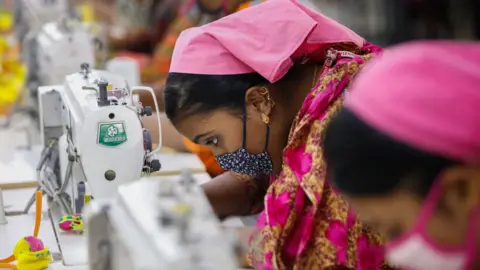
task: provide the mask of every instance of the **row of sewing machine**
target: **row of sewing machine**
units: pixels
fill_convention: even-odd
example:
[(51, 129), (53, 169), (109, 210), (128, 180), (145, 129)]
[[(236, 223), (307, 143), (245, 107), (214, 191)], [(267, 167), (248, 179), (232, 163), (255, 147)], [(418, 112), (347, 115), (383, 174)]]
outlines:
[[(49, 264), (52, 269), (51, 259), (68, 268), (97, 270), (116, 269), (236, 269), (235, 235), (226, 235), (197, 182), (208, 178), (200, 161), (190, 154), (162, 153), (161, 143), (154, 147), (149, 131), (142, 127), (142, 117), (151, 115), (152, 108), (142, 106), (135, 97), (135, 91), (147, 91), (155, 95), (149, 87), (130, 87), (123, 77), (110, 72), (90, 69), (89, 64), (82, 64), (77, 72), (66, 76), (64, 84), (38, 87), (38, 114), (42, 150), (36, 167), (38, 186), (26, 196), (8, 195), (19, 191), (4, 190), (6, 216), (0, 204), (0, 237), (0, 258), (9, 255), (15, 244), (14, 235), (30, 235), (30, 231), (17, 231), (33, 225), (32, 212), (39, 211), (38, 196), (42, 194), (47, 211), (43, 212), (43, 220), (37, 220), (41, 233), (38, 237), (48, 248)], [(9, 204), (17, 202), (23, 196), (23, 209), (9, 209)], [(21, 261), (17, 259), (17, 268), (22, 270)], [(161, 129), (160, 118), (157, 123)]]

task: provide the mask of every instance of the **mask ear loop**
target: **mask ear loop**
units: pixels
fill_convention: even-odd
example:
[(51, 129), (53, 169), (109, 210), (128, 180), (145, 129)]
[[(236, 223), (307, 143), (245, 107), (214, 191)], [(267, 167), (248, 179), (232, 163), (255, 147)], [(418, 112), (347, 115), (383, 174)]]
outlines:
[(267, 149), (269, 141), (269, 136), (270, 130), (269, 123), (266, 123), (266, 136), (264, 148), (264, 152), (267, 152)]
[(476, 237), (478, 233), (477, 231), (479, 223), (480, 208), (477, 206), (473, 209), (472, 209), (469, 217), (470, 221), (467, 228), (466, 237), (466, 241), (467, 257), (468, 261), (467, 262), (466, 269), (473, 269), (476, 259), (477, 251), (477, 247), (476, 243), (477, 237)]
[[(270, 127), (270, 119), (269, 117), (265, 115), (264, 124), (265, 122), (266, 128), (266, 135), (264, 148), (263, 152), (264, 151), (266, 154), (269, 141)], [(271, 100), (268, 89), (269, 88), (263, 87), (264, 92), (261, 94), (266, 95), (268, 101), (271, 105), (272, 110), (275, 105), (275, 101)]]
[[(440, 201), (442, 196), (442, 175), (440, 174), (434, 182), (432, 187), (428, 195), (426, 196), (424, 208), (421, 211), (418, 219), (414, 228), (413, 229), (418, 231), (422, 233), (425, 237), (426, 235), (428, 241), (434, 243), (425, 231), (428, 223)], [(480, 210), (478, 207), (471, 210), (469, 214), (471, 221), (467, 226), (466, 235), (466, 242), (459, 248), (467, 248), (467, 250), (476, 250), (476, 238), (472, 239), (469, 238), (470, 235), (476, 235), (476, 232), (479, 218), (478, 217)], [(474, 262), (469, 262), (466, 264), (471, 264)], [(472, 255), (475, 257), (476, 253)], [(469, 254), (471, 259), (471, 254)]]
[(433, 184), (430, 190), (425, 199), (425, 204), (420, 212), (420, 215), (417, 221), (416, 229), (424, 232), (427, 224), (430, 218), (433, 214), (441, 198), (442, 194), (441, 175), (439, 175)]
[[(246, 106), (245, 103), (242, 109), (242, 113), (243, 129), (242, 148), (245, 149), (246, 149), (246, 145), (247, 127), (247, 121)], [(268, 122), (265, 122), (266, 128), (266, 135), (264, 147), (264, 152), (268, 151), (267, 150), (268, 145), (269, 141), (270, 127)]]
[(247, 126), (247, 115), (246, 110), (246, 106), (245, 102), (242, 109), (242, 113), (243, 129), (242, 147), (244, 149), (246, 149), (246, 144)]

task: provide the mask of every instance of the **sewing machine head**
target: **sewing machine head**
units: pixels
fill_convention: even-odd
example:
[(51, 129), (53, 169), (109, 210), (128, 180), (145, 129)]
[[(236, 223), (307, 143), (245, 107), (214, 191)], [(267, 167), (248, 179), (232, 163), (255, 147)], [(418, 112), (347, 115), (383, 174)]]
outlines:
[(65, 75), (74, 73), (82, 63), (86, 63), (93, 67), (95, 62), (93, 43), (90, 35), (80, 22), (66, 19), (44, 24), (41, 30), (36, 37), (36, 59), (40, 80), (43, 85), (57, 84), (63, 81)]
[(63, 83), (65, 76), (76, 72), (81, 63), (87, 63), (92, 67), (103, 67), (107, 57), (107, 41), (106, 28), (97, 23), (86, 23), (81, 21), (70, 0), (55, 0), (29, 1), (20, 0), (14, 1), (15, 7), (15, 25), (19, 40), (22, 44), (22, 57), (27, 69), (26, 81), (25, 85), (28, 90), (23, 104), (14, 107), (7, 118), (8, 123), (11, 115), (18, 113), (28, 113), (34, 120), (38, 120), (38, 96), (37, 91), (40, 86), (49, 85), (57, 85)]
[(237, 269), (237, 262), (235, 254), (236, 245), (235, 236), (226, 234), (221, 228), (220, 224), (203, 192), (202, 188), (195, 183), (191, 175), (185, 173), (184, 175), (156, 178), (146, 178), (139, 181), (121, 186), (118, 191), (118, 196), (115, 200), (107, 201), (96, 201), (89, 204), (84, 214), (88, 244), (90, 270), (127, 270), (188, 269), (230, 270)]
[(37, 94), (36, 92), (39, 86), (61, 84), (64, 80), (65, 76), (78, 71), (78, 67), (83, 63), (87, 63), (92, 68), (95, 63), (95, 42), (85, 25), (75, 19), (63, 17), (62, 18), (43, 24), (39, 30), (29, 33), (23, 42), (24, 46), (23, 56), (28, 66), (27, 85), (33, 99), (36, 100)]
[(66, 14), (71, 7), (69, 0), (48, 0), (42, 1), (20, 0), (15, 0), (14, 2), (15, 25), (15, 29), (19, 40), (22, 41), (25, 36), (28, 32), (38, 30), (38, 28), (45, 23), (54, 21), (58, 19), (59, 14)]
[(56, 179), (48, 181), (44, 178), (52, 177), (52, 172), (43, 177), (44, 188), (50, 189), (51, 196), (58, 200), (63, 200), (59, 193), (68, 198), (69, 202), (64, 204), (64, 213), (79, 213), (83, 206), (85, 195), (91, 195), (95, 198), (110, 198), (115, 195), (118, 186), (139, 179), (143, 173), (147, 174), (160, 169), (160, 164), (154, 154), (159, 148), (153, 150), (151, 138), (149, 131), (143, 128), (140, 116), (151, 115), (151, 108), (142, 106), (134, 101), (132, 92), (136, 89), (147, 90), (154, 95), (152, 88), (140, 87), (130, 88), (126, 81), (120, 76), (103, 71), (95, 70), (90, 70), (88, 64), (83, 64), (80, 71), (66, 77), (64, 86), (44, 86), (39, 88), (39, 103), (41, 135), (46, 147), (58, 148), (58, 160), (59, 168), (52, 168), (48, 170), (59, 173), (54, 174)]

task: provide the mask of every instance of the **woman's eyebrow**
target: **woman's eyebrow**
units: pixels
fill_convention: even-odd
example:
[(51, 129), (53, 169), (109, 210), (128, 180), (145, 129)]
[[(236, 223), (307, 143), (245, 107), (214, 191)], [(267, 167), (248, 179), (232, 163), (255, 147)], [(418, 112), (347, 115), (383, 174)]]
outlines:
[(192, 142), (196, 143), (194, 144), (199, 144), (199, 140), (203, 137), (207, 136), (212, 133), (212, 131), (208, 131), (208, 132), (203, 133), (195, 136), (192, 140)]

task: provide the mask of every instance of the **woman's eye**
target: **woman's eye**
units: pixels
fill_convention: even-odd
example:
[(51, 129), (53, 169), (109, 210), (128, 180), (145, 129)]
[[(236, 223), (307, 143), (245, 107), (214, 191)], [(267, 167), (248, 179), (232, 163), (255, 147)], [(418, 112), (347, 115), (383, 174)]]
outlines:
[(205, 144), (211, 146), (218, 146), (218, 138), (216, 137), (214, 138), (213, 138), (206, 140)]

